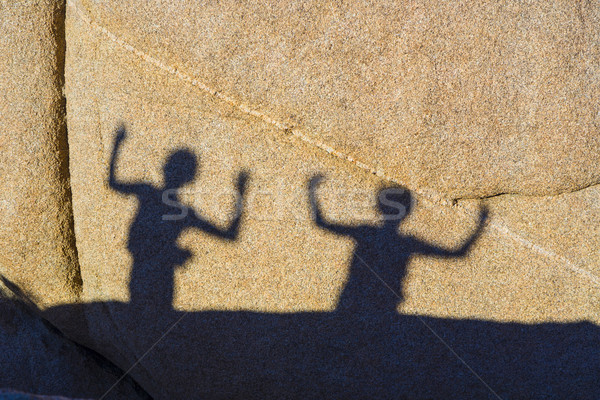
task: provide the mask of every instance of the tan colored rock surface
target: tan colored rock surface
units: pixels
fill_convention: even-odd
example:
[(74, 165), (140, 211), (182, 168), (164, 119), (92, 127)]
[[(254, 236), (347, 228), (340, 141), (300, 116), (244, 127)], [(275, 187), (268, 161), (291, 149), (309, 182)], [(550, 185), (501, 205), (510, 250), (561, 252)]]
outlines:
[(0, 149), (0, 175), (2, 179), (0, 186), (0, 271), (33, 297), (41, 308), (75, 301), (82, 287), (76, 258), (68, 177), (68, 152), (62, 91), (64, 54), (64, 35), (62, 24), (64, 5), (61, 1), (48, 0), (44, 1), (0, 2)]
[(206, 2), (201, 7), (193, 0), (170, 3), (138, 1), (104, 2), (77, 0), (90, 18), (140, 51), (223, 94), (305, 134), (313, 140), (333, 148), (412, 187), (430, 188), (450, 198), (487, 196), (502, 193), (545, 195), (580, 189), (600, 181), (600, 27), (600, 6), (595, 2), (546, 0), (526, 2), (460, 0), (444, 1), (388, 1), (369, 3), (327, 1), (279, 2), (267, 5), (260, 2)]
[[(213, 71), (211, 63), (236, 58), (196, 53), (202, 46), (231, 45), (232, 39), (203, 38), (194, 26), (178, 30), (179, 25), (197, 18), (201, 8), (177, 9), (177, 22), (159, 13), (155, 22), (147, 8), (127, 2), (128, 21), (111, 22), (107, 19), (126, 15), (117, 3), (107, 3), (107, 15), (101, 15), (99, 3), (72, 3), (68, 10), (67, 92), (75, 224), (84, 288), (84, 304), (57, 309), (85, 312), (89, 345), (128, 371), (154, 398), (226, 397), (395, 398), (400, 393), (408, 398), (511, 398), (533, 393), (555, 399), (571, 395), (574, 380), (582, 397), (594, 392), (600, 359), (598, 348), (598, 258), (600, 213), (597, 187), (570, 194), (542, 198), (500, 196), (486, 201), (492, 211), (484, 230), (476, 237), (480, 204), (472, 199), (450, 206), (443, 201), (451, 191), (435, 194), (418, 180), (411, 180), (415, 203), (400, 231), (385, 231), (374, 207), (377, 191), (391, 183), (374, 175), (336, 151), (326, 152), (326, 142), (347, 150), (354, 145), (382, 163), (391, 159), (373, 156), (373, 150), (396, 151), (391, 136), (376, 146), (378, 129), (365, 134), (340, 122), (346, 114), (321, 93), (340, 94), (330, 86), (305, 95), (324, 98), (320, 109), (300, 94), (290, 97), (282, 88), (266, 95), (252, 85), (261, 85), (261, 75), (244, 80), (227, 68)], [(463, 182), (446, 170), (437, 172), (464, 193), (490, 194), (503, 185), (525, 193), (535, 186), (549, 192), (561, 189), (561, 170), (554, 181), (543, 184), (523, 175), (489, 177), (470, 177)], [(219, 92), (212, 93), (184, 71), (183, 64), (201, 70), (207, 81), (236, 83), (251, 105), (265, 95), (257, 113)], [(277, 102), (293, 98), (309, 120), (302, 129), (328, 123), (331, 129), (316, 129), (301, 137), (276, 121), (289, 110)], [(165, 205), (162, 189), (185, 175), (193, 179), (179, 193), (182, 202), (191, 207), (181, 220), (162, 219), (163, 215), (178, 215), (182, 209)], [(315, 193), (325, 218), (346, 226), (327, 228), (310, 214), (308, 179), (319, 173), (326, 177)], [(234, 218), (236, 185), (242, 170), (250, 174), (238, 233), (227, 228)], [(495, 167), (506, 170), (499, 159), (476, 167), (456, 166), (457, 171), (492, 174)], [(406, 170), (416, 176), (436, 164), (421, 147), (422, 163)], [(164, 21), (171, 21), (180, 41), (160, 30)], [(576, 156), (571, 147), (552, 147), (555, 164), (560, 151)], [(316, 75), (335, 80), (335, 63), (329, 63), (331, 70)], [(330, 135), (337, 130), (342, 134), (317, 143), (314, 134)], [(196, 156), (198, 163), (197, 175), (184, 173)], [(553, 141), (532, 134), (530, 143), (547, 144)], [(470, 111), (462, 115), (493, 115), (490, 110)], [(595, 140), (590, 131), (581, 130), (580, 140)], [(569, 13), (547, 13), (548, 18), (568, 18)], [(541, 160), (534, 171), (537, 175), (548, 171)], [(254, 49), (269, 49), (268, 36)], [(473, 238), (469, 253), (457, 251)], [(161, 32), (163, 42), (152, 42), (155, 32)], [(194, 31), (196, 48), (185, 38)], [(111, 159), (115, 165), (113, 181), (109, 180)], [(418, 75), (406, 89), (419, 87)], [(250, 30), (258, 24), (245, 20), (244, 27)], [(217, 25), (206, 28), (208, 32), (220, 32)], [(230, 22), (221, 29), (235, 32)], [(404, 155), (393, 162), (415, 159)], [(239, 32), (240, 41), (253, 38)], [(188, 51), (178, 54), (176, 43)], [(320, 111), (332, 120), (319, 119)], [(487, 144), (477, 151), (491, 151)]]

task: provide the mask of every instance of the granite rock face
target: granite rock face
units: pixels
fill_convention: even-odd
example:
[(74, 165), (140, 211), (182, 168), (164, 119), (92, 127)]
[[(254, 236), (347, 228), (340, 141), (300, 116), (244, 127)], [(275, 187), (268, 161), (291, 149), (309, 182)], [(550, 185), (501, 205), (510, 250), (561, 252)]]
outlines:
[(64, 3), (55, 0), (18, 2), (0, 1), (0, 94), (0, 149), (0, 177), (0, 242), (2, 246), (0, 257), (0, 272), (34, 297), (41, 308), (64, 303), (74, 302), (81, 291), (81, 280), (78, 267), (72, 226), (73, 222), (68, 174), (68, 151), (62, 87), (64, 80)]
[[(71, 0), (66, 7), (59, 1), (0, 2), (1, 176), (0, 271), (34, 302), (28, 305), (69, 337), (114, 363), (155, 399), (222, 398), (530, 398), (597, 397), (597, 372), (600, 368), (600, 185), (600, 27), (600, 5), (586, 1), (482, 1), (278, 2), (268, 5), (230, 1), (172, 2)], [(49, 329), (12, 298), (7, 298), (1, 335), (11, 352), (4, 359), (21, 368), (23, 358), (61, 366), (71, 396), (87, 397), (85, 375), (93, 377), (96, 392), (111, 377), (79, 348)], [(6, 386), (53, 395), (43, 376), (28, 387), (20, 369)], [(133, 398), (133, 385), (123, 384), (107, 392), (115, 398)]]
[(507, 193), (550, 195), (583, 188), (600, 181), (600, 6), (594, 2), (578, 0), (568, 2), (539, 0), (526, 2), (459, 0), (440, 2), (435, 0), (359, 2), (321, 1), (281, 1), (274, 4), (209, 1), (200, 6), (192, 0), (166, 5), (161, 2), (80, 0), (76, 3), (93, 20), (119, 38), (181, 74), (203, 81), (211, 90), (225, 94), (232, 100), (297, 130), (307, 136), (412, 187), (432, 189), (449, 198), (476, 197)]
[[(519, 5), (485, 2), (415, 3), (395, 2), (391, 13), (383, 5), (347, 5), (346, 10), (322, 3), (295, 7), (287, 1), (268, 11), (257, 6), (180, 2), (176, 5), (75, 1), (68, 6), (66, 86), (75, 228), (83, 281), (82, 304), (55, 308), (57, 313), (82, 312), (86, 317), (85, 344), (107, 356), (130, 374), (155, 398), (395, 397), (400, 392), (408, 398), (512, 398), (534, 393), (554, 399), (568, 396), (576, 379), (583, 398), (595, 391), (594, 371), (598, 366), (599, 187), (556, 195), (593, 184), (597, 178), (597, 39), (594, 21), (598, 12), (591, 3), (533, 2)], [(377, 195), (382, 188), (394, 189), (400, 181), (414, 201), (399, 229), (384, 222), (377, 210)], [(509, 191), (520, 195), (450, 201), (454, 197), (491, 195)], [(310, 192), (309, 180), (320, 173), (326, 177)], [(320, 219), (310, 201), (311, 192), (322, 214)], [(490, 218), (479, 219), (486, 207)]]

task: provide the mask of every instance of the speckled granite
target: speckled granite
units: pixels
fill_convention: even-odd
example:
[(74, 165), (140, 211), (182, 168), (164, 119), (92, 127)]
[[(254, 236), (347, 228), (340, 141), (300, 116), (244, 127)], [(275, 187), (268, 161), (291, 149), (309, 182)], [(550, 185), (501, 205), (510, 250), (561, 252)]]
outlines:
[[(469, 398), (566, 397), (576, 387), (583, 398), (595, 391), (594, 369), (598, 367), (598, 259), (600, 211), (597, 186), (558, 196), (499, 196), (488, 199), (451, 201), (452, 196), (480, 196), (503, 192), (547, 194), (576, 189), (594, 183), (597, 176), (596, 69), (595, 6), (585, 3), (539, 2), (518, 6), (502, 2), (466, 3), (462, 9), (422, 2), (422, 8), (386, 13), (385, 7), (348, 6), (344, 15), (337, 6), (308, 5), (293, 12), (281, 7), (270, 11), (242, 5), (150, 5), (80, 1), (68, 7), (67, 98), (75, 229), (84, 285), (83, 305), (57, 308), (63, 312), (82, 311), (87, 317), (86, 343), (124, 368), (155, 398), (262, 398), (266, 397), (339, 398)], [(375, 208), (378, 190), (403, 181), (412, 193), (413, 207), (398, 231), (383, 223)], [(183, 208), (165, 203), (164, 190), (180, 185), (179, 200), (189, 208), (183, 219), (161, 218), (180, 215)], [(319, 173), (325, 177), (313, 194), (322, 213), (320, 220), (309, 203), (308, 181)], [(576, 52), (591, 72), (585, 76), (567, 66)], [(236, 225), (236, 189), (244, 187), (242, 216)], [(373, 81), (364, 80), (359, 66), (368, 49), (371, 63), (363, 70)], [(479, 218), (486, 206), (490, 211), (486, 221)], [(393, 105), (387, 98), (401, 89)], [(402, 35), (389, 20), (405, 27)], [(580, 93), (566, 102), (564, 93)], [(380, 45), (380, 56), (370, 54)]]
[(506, 193), (546, 195), (579, 189), (600, 182), (600, 6), (593, 1), (518, 1), (438, 0), (358, 2), (346, 1), (279, 1), (275, 3), (224, 1), (207, 1), (200, 6), (193, 0), (172, 2), (73, 0), (86, 16), (138, 50), (232, 100), (295, 129), (305, 135), (410, 186), (435, 190), (445, 197), (475, 197)]
[(64, 100), (62, 95), (64, 52), (64, 3), (53, 0), (6, 2), (0, 2), (0, 222), (0, 272), (16, 283), (33, 297), (40, 308), (75, 301), (82, 288), (74, 243), (68, 171), (68, 152), (66, 134)]

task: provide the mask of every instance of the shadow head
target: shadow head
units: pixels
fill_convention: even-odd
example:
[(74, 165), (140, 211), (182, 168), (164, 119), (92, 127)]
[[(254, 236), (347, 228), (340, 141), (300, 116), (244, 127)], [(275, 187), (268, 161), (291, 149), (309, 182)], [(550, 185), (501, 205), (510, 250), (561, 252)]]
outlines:
[(384, 223), (394, 226), (399, 225), (402, 221), (411, 211), (413, 200), (412, 196), (409, 190), (400, 186), (395, 186), (391, 187), (384, 187), (379, 190), (377, 198), (377, 207)]
[(188, 149), (181, 149), (172, 153), (168, 158), (163, 168), (165, 187), (170, 188), (178, 188), (192, 181), (195, 177), (198, 167), (198, 162), (197, 157), (193, 152)]

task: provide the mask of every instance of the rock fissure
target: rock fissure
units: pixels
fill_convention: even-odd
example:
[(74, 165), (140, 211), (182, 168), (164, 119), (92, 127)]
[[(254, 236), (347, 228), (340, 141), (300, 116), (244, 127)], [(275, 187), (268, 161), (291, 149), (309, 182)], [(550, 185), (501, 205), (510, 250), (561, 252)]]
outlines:
[(66, 35), (65, 27), (66, 19), (66, 3), (60, 2), (54, 16), (53, 26), (54, 30), (56, 46), (56, 87), (61, 89), (59, 91), (61, 98), (58, 106), (60, 115), (57, 140), (58, 138), (59, 177), (64, 185), (65, 207), (67, 210), (67, 220), (64, 235), (68, 245), (72, 249), (73, 255), (72, 264), (68, 273), (68, 282), (66, 282), (70, 290), (79, 298), (83, 290), (83, 282), (76, 243), (76, 239), (74, 223), (74, 213), (72, 191), (70, 180), (69, 159), (69, 149), (68, 132), (66, 116), (66, 99), (64, 87), (65, 83)]
[(573, 194), (590, 189), (595, 187), (599, 187), (600, 183), (590, 183), (590, 184), (576, 189), (563, 191), (551, 194), (539, 195), (508, 192), (501, 192), (496, 194), (484, 196), (474, 196), (472, 197), (468, 196), (452, 198), (450, 201), (454, 204), (464, 200), (484, 200), (501, 197), (509, 197), (507, 196), (522, 198), (540, 199), (541, 198), (551, 198), (566, 195)]

